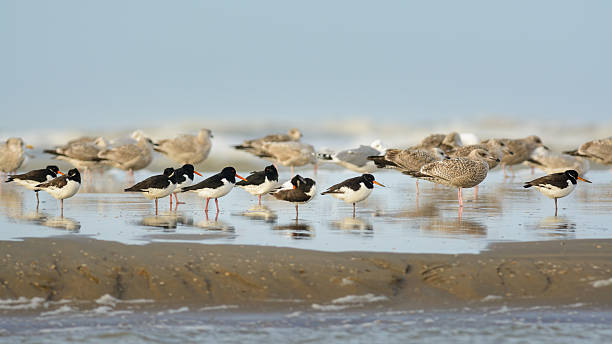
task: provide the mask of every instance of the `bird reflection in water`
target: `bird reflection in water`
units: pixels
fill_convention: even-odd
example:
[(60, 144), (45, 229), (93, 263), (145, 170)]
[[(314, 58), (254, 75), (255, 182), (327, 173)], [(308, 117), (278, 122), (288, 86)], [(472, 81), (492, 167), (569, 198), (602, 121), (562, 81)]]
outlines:
[(219, 215), (218, 211), (215, 216), (214, 220), (210, 220), (210, 219), (207, 213), (205, 213), (205, 219), (194, 223), (194, 226), (202, 229), (214, 231), (235, 232), (235, 227), (218, 220)]
[(422, 228), (432, 231), (444, 232), (450, 234), (472, 235), (471, 236), (483, 237), (487, 235), (487, 227), (478, 221), (462, 219), (462, 218), (453, 219), (433, 218), (430, 221), (423, 224)]
[(534, 226), (535, 229), (542, 230), (542, 234), (546, 236), (575, 237), (577, 224), (569, 219), (565, 216), (550, 216), (542, 219), (539, 223)]
[(51, 217), (47, 214), (42, 212), (37, 211), (15, 216), (8, 216), (14, 219), (20, 221), (42, 226), (59, 229), (63, 229), (71, 232), (76, 233), (80, 232), (81, 225), (79, 221), (68, 217), (61, 216), (57, 216)]
[(298, 219), (295, 219), (294, 222), (291, 222), (285, 225), (278, 225), (273, 227), (273, 230), (280, 231), (293, 239), (299, 240), (300, 239), (311, 239), (314, 235), (314, 231), (311, 225), (300, 223)]
[(362, 232), (368, 234), (366, 235), (371, 235), (373, 232), (373, 226), (371, 223), (359, 218), (348, 217), (341, 220), (336, 221), (332, 221), (330, 224), (332, 229), (337, 229), (351, 232), (352, 233), (358, 233)]
[(265, 206), (254, 206), (243, 212), (238, 215), (246, 217), (255, 221), (262, 221), (266, 223), (276, 223), (278, 217), (276, 212)]
[(152, 215), (144, 216), (140, 222), (139, 225), (150, 227), (156, 227), (164, 229), (170, 231), (174, 231), (178, 225), (193, 225), (193, 218), (187, 216), (181, 213), (173, 212), (165, 212), (158, 215)]

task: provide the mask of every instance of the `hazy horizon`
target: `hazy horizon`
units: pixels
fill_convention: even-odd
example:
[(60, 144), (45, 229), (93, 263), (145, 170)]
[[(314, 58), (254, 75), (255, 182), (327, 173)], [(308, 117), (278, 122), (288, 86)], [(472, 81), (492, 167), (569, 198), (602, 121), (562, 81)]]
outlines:
[(334, 118), (368, 118), (373, 121), (420, 121), (442, 122), (463, 118), (481, 118), (490, 116), (592, 123), (610, 121), (610, 62), (612, 56), (610, 12), (612, 3), (601, 1), (586, 2), (556, 1), (498, 3), (485, 1), (451, 2), (416, 2), (394, 1), (379, 3), (349, 1), (294, 3), (280, 1), (240, 2), (185, 1), (181, 2), (143, 1), (82, 2), (78, 1), (4, 1), (0, 3), (0, 38), (8, 52), (0, 55), (0, 109), (4, 130), (50, 127), (109, 128), (136, 126), (140, 123), (184, 122), (198, 120), (215, 122), (231, 118), (249, 123), (283, 118), (286, 123)]

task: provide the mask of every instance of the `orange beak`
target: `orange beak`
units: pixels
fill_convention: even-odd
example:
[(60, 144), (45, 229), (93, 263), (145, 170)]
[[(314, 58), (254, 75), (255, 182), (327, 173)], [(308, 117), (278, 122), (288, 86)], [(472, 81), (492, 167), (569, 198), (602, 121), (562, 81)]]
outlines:
[(292, 186), (295, 191), (296, 187), (296, 186), (294, 185)]
[(59, 171), (57, 173), (61, 175), (65, 175), (63, 172)]
[(385, 187), (385, 186), (380, 183), (376, 181), (373, 181), (373, 183), (380, 186)]
[(584, 179), (579, 176), (576, 178), (578, 179), (585, 182), (589, 183), (593, 183), (591, 181)]
[(28, 144), (27, 146), (26, 144), (26, 148), (30, 149), (34, 149), (34, 147), (33, 146)]
[(194, 171), (195, 175), (196, 173), (197, 175), (202, 177), (202, 174), (198, 173), (200, 172)]
[(246, 179), (237, 174), (236, 173), (236, 177), (238, 177), (238, 178), (243, 180), (246, 181)]

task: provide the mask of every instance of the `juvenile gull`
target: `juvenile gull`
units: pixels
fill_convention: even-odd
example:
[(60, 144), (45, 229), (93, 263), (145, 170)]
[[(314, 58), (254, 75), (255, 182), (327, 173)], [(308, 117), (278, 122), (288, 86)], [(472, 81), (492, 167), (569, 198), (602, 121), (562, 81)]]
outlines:
[[(512, 166), (522, 163), (528, 159), (536, 148), (541, 147), (548, 149), (542, 142), (538, 136), (533, 135), (522, 139), (500, 139), (513, 154), (505, 154), (501, 160), (505, 178), (507, 175), (505, 167), (508, 165), (513, 176), (515, 175)], [(484, 141), (486, 144), (488, 141)]]
[(538, 168), (549, 174), (564, 172), (567, 170), (576, 170), (580, 175), (584, 175), (588, 170), (590, 166), (589, 161), (585, 158), (578, 156), (573, 156), (552, 152), (541, 147), (539, 147), (533, 151), (530, 157), (526, 162), (529, 166)]
[(472, 150), (478, 149), (482, 149), (488, 151), (492, 156), (499, 160), (486, 160), (489, 165), (489, 170), (495, 168), (506, 154), (512, 155), (514, 154), (506, 145), (502, 140), (498, 139), (491, 139), (484, 142), (483, 143), (458, 147), (450, 151), (448, 154), (451, 158), (462, 157), (468, 157)]
[(434, 134), (430, 135), (425, 138), (416, 146), (410, 148), (415, 149), (425, 149), (438, 148), (442, 149), (445, 153), (451, 150), (463, 145), (461, 141), (460, 135), (456, 132), (452, 132), (448, 134)]
[(286, 166), (290, 166), (292, 175), (294, 174), (294, 167), (299, 167), (308, 164), (316, 164), (317, 160), (315, 151), (313, 146), (308, 144), (292, 141), (285, 142), (267, 142), (262, 145), (262, 153), (258, 156), (271, 159), (277, 163)]
[[(403, 173), (408, 172), (417, 172), (426, 164), (442, 160), (448, 158), (444, 152), (439, 148), (435, 147), (428, 150), (420, 149), (406, 149), (402, 150), (398, 149), (390, 149), (386, 150), (385, 154), (381, 156), (369, 156), (368, 159), (373, 161), (378, 168), (389, 168), (398, 170)], [(416, 181), (416, 192), (419, 193), (418, 178)]]
[(114, 167), (127, 171), (130, 176), (132, 176), (134, 171), (142, 169), (148, 166), (152, 160), (152, 145), (151, 140), (144, 136), (144, 134), (140, 131), (136, 131), (131, 134), (132, 138), (136, 140), (134, 143), (127, 143), (108, 149), (103, 150), (98, 153), (98, 157), (102, 159), (106, 163)]
[(322, 193), (322, 195), (329, 194), (336, 198), (352, 204), (353, 208), (353, 219), (355, 216), (355, 204), (364, 200), (370, 195), (373, 190), (374, 184), (385, 187), (383, 185), (376, 181), (374, 176), (371, 174), (363, 174), (362, 176), (351, 178), (332, 186)]
[(369, 156), (373, 156), (383, 154), (384, 150), (383, 146), (379, 140), (374, 140), (370, 146), (361, 145), (356, 148), (344, 150), (334, 153), (317, 154), (319, 159), (325, 161), (329, 161), (344, 167), (350, 170), (360, 173), (369, 173), (374, 172), (377, 168), (374, 162), (368, 159)]
[(101, 151), (107, 148), (108, 142), (102, 137), (91, 137), (86, 136), (71, 140), (66, 144), (57, 148), (44, 150), (45, 153), (55, 155), (55, 159), (67, 161), (73, 166), (84, 171), (84, 174), (87, 175), (88, 171), (92, 169), (100, 168), (104, 165), (100, 162), (104, 159), (99, 158), (98, 155)]
[(276, 142), (282, 142), (299, 141), (303, 134), (296, 128), (291, 128), (287, 134), (271, 134), (261, 138), (249, 140), (245, 140), (241, 145), (234, 146), (235, 149), (242, 150), (248, 152), (257, 156), (262, 157), (261, 155), (267, 155), (262, 151), (262, 147), (265, 143)]
[(593, 160), (598, 163), (606, 165), (612, 165), (612, 136), (607, 138), (590, 141), (583, 144), (577, 149), (571, 151), (567, 151), (563, 153), (574, 156), (583, 157)]
[(154, 144), (154, 150), (165, 155), (170, 159), (180, 164), (190, 164), (195, 165), (203, 161), (208, 157), (212, 144), (211, 139), (213, 136), (209, 129), (200, 129), (197, 136), (184, 134), (172, 139), (161, 140)]
[(481, 183), (486, 177), (489, 169), (488, 160), (497, 160), (488, 151), (481, 149), (471, 151), (468, 157), (462, 157), (434, 162), (424, 165), (418, 172), (406, 171), (404, 173), (416, 178), (427, 180), (436, 183), (458, 188), (459, 207), (463, 207), (462, 192), (462, 188), (471, 188)]
[[(8, 173), (12, 172), (15, 173), (21, 166), (25, 158), (24, 153), (24, 141), (20, 138), (8, 138), (7, 141), (0, 145), (0, 172)], [(26, 148), (33, 149), (32, 145), (27, 145)]]
[(591, 184), (591, 182), (580, 177), (577, 171), (573, 170), (566, 170), (568, 171), (558, 173), (550, 174), (525, 183), (524, 188), (534, 187), (544, 195), (555, 200), (555, 216), (557, 216), (557, 199), (569, 195), (574, 189), (577, 183), (577, 179)]

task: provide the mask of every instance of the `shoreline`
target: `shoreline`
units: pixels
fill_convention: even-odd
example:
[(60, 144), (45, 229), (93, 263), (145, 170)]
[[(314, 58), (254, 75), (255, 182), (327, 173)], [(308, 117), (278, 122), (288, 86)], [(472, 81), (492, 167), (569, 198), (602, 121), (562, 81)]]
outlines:
[(496, 243), (480, 254), (418, 254), (363, 252), (328, 252), (265, 246), (211, 245), (183, 243), (152, 243), (142, 246), (131, 245), (85, 238), (34, 238), (21, 241), (0, 241), (0, 300), (39, 297), (47, 301), (70, 300), (94, 301), (107, 294), (119, 300), (145, 299), (154, 301), (155, 306), (174, 306), (188, 305), (196, 307), (239, 305), (240, 310), (317, 309), (312, 305), (333, 306), (348, 296), (370, 295), (376, 302), (365, 301), (365, 308), (382, 306), (392, 309), (440, 309), (465, 306), (474, 307), (505, 305), (519, 306), (583, 304), (610, 310), (612, 303), (612, 240), (583, 239), (531, 242)]

